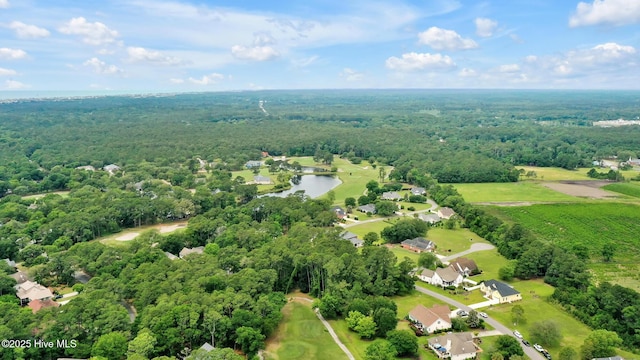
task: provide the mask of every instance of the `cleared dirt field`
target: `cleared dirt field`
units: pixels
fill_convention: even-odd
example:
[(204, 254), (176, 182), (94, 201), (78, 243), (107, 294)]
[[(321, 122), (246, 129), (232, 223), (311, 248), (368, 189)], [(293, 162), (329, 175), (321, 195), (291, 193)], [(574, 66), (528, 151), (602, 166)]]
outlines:
[[(161, 233), (169, 233), (185, 227), (187, 226), (187, 222), (179, 222), (181, 223), (161, 224), (146, 227), (145, 226), (143, 230), (156, 229)], [(127, 231), (120, 234), (118, 234), (116, 238), (115, 236), (115, 240), (122, 241), (129, 241), (135, 239), (139, 234), (140, 236), (140, 231)]]
[(553, 182), (543, 183), (544, 186), (553, 190), (572, 196), (595, 199), (616, 198), (616, 194), (601, 189), (601, 187), (612, 183), (611, 182), (601, 181), (590, 181), (571, 181)]

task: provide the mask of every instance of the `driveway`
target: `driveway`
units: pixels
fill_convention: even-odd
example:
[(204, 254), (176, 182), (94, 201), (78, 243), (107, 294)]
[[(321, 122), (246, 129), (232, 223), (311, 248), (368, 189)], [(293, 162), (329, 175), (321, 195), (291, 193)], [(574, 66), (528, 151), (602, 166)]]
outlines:
[(468, 250), (463, 251), (455, 254), (440, 258), (441, 261), (444, 262), (452, 260), (457, 258), (474, 252), (481, 251), (491, 250), (495, 248), (493, 245), (486, 243), (473, 243)]
[[(435, 298), (449, 304), (468, 312), (472, 310), (472, 308), (452, 299), (440, 294), (417, 285), (416, 284), (415, 289), (422, 293)], [(512, 330), (490, 317), (484, 320), (484, 321), (494, 327), (497, 332), (504, 335), (508, 335), (514, 337)], [(518, 338), (518, 342), (519, 342), (524, 351), (525, 355), (534, 360), (546, 360), (541, 354), (531, 347), (527, 347), (522, 344)]]

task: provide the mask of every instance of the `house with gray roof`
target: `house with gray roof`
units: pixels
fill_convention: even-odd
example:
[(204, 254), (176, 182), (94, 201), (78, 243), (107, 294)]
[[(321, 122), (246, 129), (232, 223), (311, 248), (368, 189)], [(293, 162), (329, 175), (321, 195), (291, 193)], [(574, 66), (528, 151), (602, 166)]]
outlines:
[(418, 237), (413, 239), (407, 239), (401, 242), (401, 246), (405, 249), (420, 253), (427, 251), (432, 251), (435, 249), (435, 245), (433, 242), (422, 237)]
[(411, 194), (414, 195), (425, 195), (426, 193), (426, 189), (422, 187), (415, 187), (411, 188)]
[(179, 257), (183, 259), (187, 256), (193, 254), (203, 254), (204, 252), (204, 246), (200, 246), (198, 247), (190, 248), (186, 248), (186, 247), (181, 250), (179, 254)]
[(481, 350), (473, 341), (474, 337), (471, 333), (468, 332), (464, 333), (451, 333), (439, 335), (428, 340), (428, 345), (440, 359), (450, 358), (452, 360), (457, 360), (474, 359)]
[(13, 261), (7, 258), (4, 258), (6, 259), (3, 259), (11, 268), (15, 268), (16, 266), (16, 265), (15, 261)]
[(38, 283), (27, 280), (24, 282), (15, 286), (16, 290), (16, 295), (20, 300), (22, 305), (25, 305), (34, 300), (44, 300), (53, 298), (53, 293), (47, 288)]
[(248, 161), (245, 163), (245, 167), (248, 169), (256, 168), (260, 168), (262, 166), (262, 162), (260, 161)]
[(376, 208), (374, 204), (369, 204), (365, 205), (362, 205), (357, 208), (360, 211), (364, 213), (368, 213), (375, 214), (376, 212)]
[(117, 171), (121, 170), (121, 169), (118, 165), (112, 164), (110, 164), (103, 167), (103, 170), (108, 172), (111, 174), (115, 173)]
[(448, 207), (442, 207), (438, 209), (437, 214), (441, 219), (449, 219), (453, 216), (455, 215), (455, 211), (452, 209)]
[(384, 192), (381, 197), (382, 200), (387, 200), (396, 201), (402, 199), (402, 197), (398, 192), (392, 191), (388, 191), (390, 192)]
[(345, 231), (347, 232), (342, 233), (341, 236), (342, 239), (350, 241), (356, 248), (362, 247), (364, 245), (364, 241), (360, 239), (359, 239), (357, 235), (351, 232)]
[(443, 287), (452, 286), (456, 287), (460, 285), (463, 281), (463, 277), (451, 267), (445, 268), (437, 268), (434, 273), (431, 279), (431, 284), (434, 285)]
[(434, 224), (441, 221), (440, 217), (436, 214), (432, 213), (421, 213), (418, 215), (418, 219), (419, 219), (426, 222), (430, 224)]
[(271, 184), (272, 182), (270, 178), (265, 176), (260, 175), (256, 175), (255, 177), (254, 175), (254, 180), (253, 182), (254, 184), (267, 185)]

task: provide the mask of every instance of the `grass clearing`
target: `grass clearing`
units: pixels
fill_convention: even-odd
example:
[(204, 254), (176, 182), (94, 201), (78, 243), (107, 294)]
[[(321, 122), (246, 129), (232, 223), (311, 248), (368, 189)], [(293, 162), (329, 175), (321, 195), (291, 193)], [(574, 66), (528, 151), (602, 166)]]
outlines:
[(635, 183), (613, 183), (615, 184), (605, 185), (603, 188), (606, 190), (615, 192), (633, 197), (640, 198), (640, 185)]
[(468, 305), (474, 304), (487, 301), (483, 296), (482, 292), (478, 289), (471, 291), (463, 291), (456, 293), (455, 291), (442, 289), (441, 287), (435, 286), (419, 280), (415, 284), (419, 286), (446, 296), (463, 304)]
[(366, 348), (371, 344), (372, 340), (364, 340), (359, 337), (355, 332), (349, 330), (347, 324), (345, 320), (328, 320), (328, 321), (336, 333), (338, 337), (341, 341), (350, 351), (357, 360), (364, 360), (365, 356)]
[[(635, 291), (640, 291), (640, 279), (638, 275), (638, 264), (640, 264), (640, 239), (637, 235), (640, 231), (640, 206), (634, 204), (616, 203), (585, 203), (581, 204), (558, 204), (536, 205), (524, 207), (502, 207), (495, 210), (504, 216), (519, 223), (533, 233), (538, 239), (555, 244), (564, 249), (570, 249), (577, 245), (583, 245), (588, 248), (592, 261), (589, 265), (595, 276), (595, 281), (608, 281), (632, 287)], [(615, 244), (616, 250), (613, 261), (609, 263), (602, 263), (600, 252), (604, 245), (609, 243)], [(617, 276), (610, 275), (617, 272)]]
[[(395, 218), (388, 219), (372, 222), (355, 225), (347, 228), (345, 230), (352, 232), (356, 234), (362, 238), (366, 234), (370, 232), (374, 232), (379, 235), (382, 230), (387, 227), (392, 226), (395, 221)], [(358, 215), (360, 220), (364, 220), (364, 216)], [(357, 215), (355, 213), (350, 216)], [(351, 225), (351, 222), (346, 223)], [(358, 214), (362, 213), (357, 213)]]
[(499, 279), (498, 270), (509, 263), (509, 261), (498, 253), (497, 248), (492, 250), (490, 250), (475, 252), (464, 256), (475, 261), (482, 273), (478, 275), (470, 277), (470, 279), (479, 282), (482, 280)]
[(34, 200), (43, 198), (48, 195), (52, 194), (59, 195), (64, 198), (68, 197), (70, 192), (71, 191), (54, 191), (56, 192), (41, 193), (37, 194), (27, 195), (22, 197), (23, 200)]
[(311, 303), (304, 303), (296, 301), (292, 301), (285, 305), (283, 309), (283, 319), (278, 328), (272, 337), (268, 339), (266, 349), (268, 358), (280, 360), (291, 360), (304, 359), (311, 360), (334, 359), (347, 359), (346, 354), (340, 349), (319, 319), (311, 308)]
[(427, 238), (433, 241), (437, 246), (436, 253), (447, 256), (464, 251), (469, 249), (472, 244), (477, 242), (488, 243), (487, 241), (465, 228), (461, 228), (449, 230), (441, 227), (430, 228), (427, 234)]
[[(518, 166), (516, 166), (515, 169), (524, 169), (525, 173), (531, 171), (536, 172), (536, 178), (532, 179), (533, 180), (555, 181), (570, 180), (592, 180), (586, 175), (590, 168), (580, 168), (576, 170), (569, 170), (561, 168), (553, 167)], [(526, 177), (522, 176), (521, 180), (525, 181), (529, 181)]]
[(508, 183), (488, 183), (466, 184), (452, 184), (467, 202), (473, 203), (494, 202), (567, 202), (586, 201), (583, 199), (568, 195), (549, 189), (538, 182), (529, 181)]

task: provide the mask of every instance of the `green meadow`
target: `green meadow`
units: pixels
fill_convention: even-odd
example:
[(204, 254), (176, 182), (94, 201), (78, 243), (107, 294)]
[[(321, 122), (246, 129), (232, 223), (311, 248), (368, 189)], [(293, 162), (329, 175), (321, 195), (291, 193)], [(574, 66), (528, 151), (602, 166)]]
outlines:
[(472, 203), (487, 202), (570, 202), (584, 201), (586, 200), (558, 192), (543, 186), (540, 182), (526, 181), (511, 183), (489, 183), (467, 184), (452, 184), (464, 198), (468, 202)]

